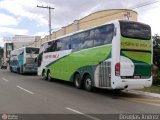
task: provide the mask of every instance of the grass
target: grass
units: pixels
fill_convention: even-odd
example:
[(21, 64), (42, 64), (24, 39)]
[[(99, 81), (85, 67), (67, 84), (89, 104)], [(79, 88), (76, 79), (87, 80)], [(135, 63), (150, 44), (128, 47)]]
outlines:
[(156, 86), (152, 85), (151, 87), (147, 87), (143, 89), (140, 89), (140, 91), (149, 92), (153, 93), (157, 93), (160, 94), (160, 85), (158, 86)]

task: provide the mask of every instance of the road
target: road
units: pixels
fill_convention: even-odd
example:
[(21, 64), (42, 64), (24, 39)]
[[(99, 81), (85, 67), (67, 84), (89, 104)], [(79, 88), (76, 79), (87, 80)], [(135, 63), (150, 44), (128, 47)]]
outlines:
[(106, 90), (101, 90), (97, 89), (96, 91), (92, 92), (88, 92), (84, 90), (76, 89), (72, 84), (64, 82), (56, 81), (51, 82), (43, 80), (39, 77), (35, 75), (21, 75), (14, 73), (12, 73), (6, 70), (0, 70), (0, 113), (27, 114), (79, 114), (85, 117), (91, 119), (95, 118), (91, 115), (98, 114), (122, 114), (129, 113), (134, 114), (132, 113), (142, 114), (147, 113), (156, 114), (160, 114), (160, 99), (135, 94), (126, 92), (116, 93), (112, 91)]

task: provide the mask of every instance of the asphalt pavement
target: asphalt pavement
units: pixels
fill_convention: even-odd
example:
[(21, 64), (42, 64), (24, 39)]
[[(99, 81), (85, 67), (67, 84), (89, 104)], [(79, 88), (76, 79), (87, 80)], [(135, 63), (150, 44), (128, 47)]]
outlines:
[(89, 92), (80, 89), (76, 89), (71, 83), (55, 80), (51, 82), (42, 79), (42, 78), (35, 75), (23, 75), (12, 73), (7, 70), (0, 70), (0, 113), (25, 114), (77, 114), (90, 119), (98, 120), (100, 118), (94, 117), (97, 114), (148, 114), (146, 113), (155, 114), (160, 114), (160, 100), (159, 98), (144, 96), (139, 94), (124, 92), (117, 93), (113, 91), (109, 90), (105, 90), (97, 89), (93, 92)]

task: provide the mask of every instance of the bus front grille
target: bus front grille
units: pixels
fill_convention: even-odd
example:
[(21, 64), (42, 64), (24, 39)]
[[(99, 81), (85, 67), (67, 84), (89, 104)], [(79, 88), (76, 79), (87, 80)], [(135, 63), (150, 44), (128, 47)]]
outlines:
[(99, 87), (111, 87), (111, 62), (102, 62), (99, 66)]

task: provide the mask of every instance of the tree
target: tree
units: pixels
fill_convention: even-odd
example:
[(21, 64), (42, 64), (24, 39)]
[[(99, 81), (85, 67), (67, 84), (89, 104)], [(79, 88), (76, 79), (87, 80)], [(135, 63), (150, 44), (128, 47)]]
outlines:
[(4, 52), (2, 47), (0, 47), (0, 64), (1, 66), (3, 56), (3, 52)]
[(157, 34), (152, 37), (153, 39), (153, 63), (160, 68), (160, 36)]
[(155, 75), (153, 76), (154, 78), (153, 84), (157, 84), (156, 85), (160, 84), (160, 71), (159, 73), (160, 69), (160, 36), (157, 34), (156, 34), (152, 37), (153, 39), (153, 64), (156, 66), (153, 66), (152, 71), (153, 74)]

